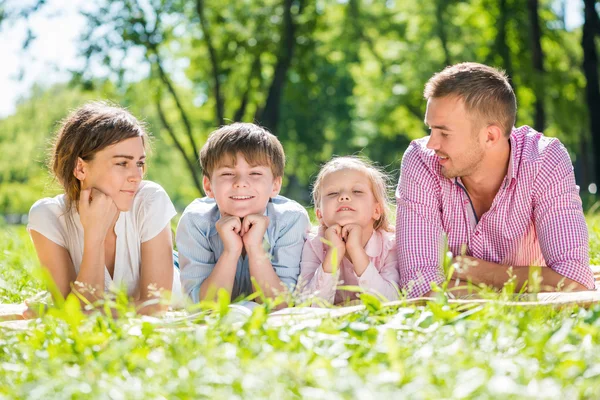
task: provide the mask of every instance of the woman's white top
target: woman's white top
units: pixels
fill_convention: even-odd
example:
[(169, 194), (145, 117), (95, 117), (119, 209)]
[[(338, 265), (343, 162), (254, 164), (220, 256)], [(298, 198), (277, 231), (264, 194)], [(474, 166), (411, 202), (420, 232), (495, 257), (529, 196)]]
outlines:
[[(125, 286), (128, 295), (135, 299), (139, 298), (139, 289), (141, 262), (141, 244), (157, 236), (170, 222), (177, 213), (168, 195), (160, 185), (150, 181), (142, 181), (133, 201), (130, 211), (120, 213), (114, 229), (117, 237), (113, 278), (105, 267), (105, 289), (109, 290), (113, 286)], [(66, 195), (62, 194), (52, 198), (44, 198), (36, 202), (32, 207), (29, 213), (28, 231), (34, 230), (55, 243), (65, 248), (69, 253), (76, 272), (78, 275), (82, 261), (84, 245), (84, 232), (76, 206), (67, 213)], [(181, 292), (181, 287), (178, 268), (171, 266), (174, 270), (173, 291), (173, 298)]]

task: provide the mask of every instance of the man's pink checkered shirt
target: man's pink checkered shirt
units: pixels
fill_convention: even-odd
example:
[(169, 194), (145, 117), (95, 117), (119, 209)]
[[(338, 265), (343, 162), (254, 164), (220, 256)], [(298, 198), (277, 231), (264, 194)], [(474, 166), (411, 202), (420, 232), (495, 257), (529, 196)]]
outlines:
[(558, 139), (545, 137), (528, 126), (514, 129), (510, 138), (511, 154), (507, 174), (489, 210), (477, 221), (471, 203), (460, 178), (448, 179), (441, 174), (441, 167), (434, 152), (426, 148), (429, 136), (413, 141), (405, 153), (402, 161), (400, 179), (396, 192), (397, 208), (397, 227), (396, 236), (401, 289), (406, 289), (412, 298), (429, 293), (431, 282), (441, 283), (444, 278), (440, 265), (442, 234), (447, 233), (449, 250), (455, 255), (460, 255), (462, 246), (466, 244), (466, 254), (487, 261), (510, 266), (548, 266), (558, 273), (591, 289), (595, 288), (593, 274), (589, 266), (588, 232), (570, 158), (567, 151)]

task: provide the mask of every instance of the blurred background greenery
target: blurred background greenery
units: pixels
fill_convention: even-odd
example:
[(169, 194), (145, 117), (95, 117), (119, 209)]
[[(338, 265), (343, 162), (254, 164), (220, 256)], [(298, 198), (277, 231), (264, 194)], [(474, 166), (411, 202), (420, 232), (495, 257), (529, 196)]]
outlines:
[[(58, 193), (59, 189), (49, 176), (45, 164), (50, 139), (68, 111), (89, 100), (106, 99), (121, 104), (146, 123), (154, 138), (147, 178), (163, 185), (180, 211), (194, 198), (201, 196), (201, 173), (197, 161), (198, 151), (209, 133), (220, 125), (235, 121), (254, 121), (272, 130), (284, 144), (288, 161), (282, 193), (308, 206), (311, 181), (321, 164), (332, 156), (361, 153), (383, 165), (397, 181), (400, 158), (411, 140), (428, 134), (423, 121), (425, 106), (422, 93), (426, 80), (447, 65), (472, 60), (506, 69), (517, 94), (519, 107), (517, 126), (526, 124), (560, 139), (570, 151), (586, 205), (595, 200), (596, 180), (600, 173), (600, 105), (598, 52), (600, 48), (600, 3), (593, 0), (133, 0), (98, 0), (78, 10), (85, 20), (77, 50), (85, 63), (69, 71), (69, 81), (50, 85), (38, 84), (19, 100), (14, 112), (0, 120), (0, 215), (24, 216), (36, 199)], [(21, 19), (27, 24), (47, 6), (47, 1), (0, 0), (0, 28)], [(567, 9), (576, 10), (582, 22), (569, 27), (565, 18)], [(22, 44), (24, 52), (37, 37), (31, 33)]]

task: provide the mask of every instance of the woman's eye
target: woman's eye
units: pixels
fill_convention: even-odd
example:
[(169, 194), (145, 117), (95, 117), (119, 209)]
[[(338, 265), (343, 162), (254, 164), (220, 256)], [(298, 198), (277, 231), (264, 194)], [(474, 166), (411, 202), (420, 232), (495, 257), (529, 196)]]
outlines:
[(127, 162), (119, 162), (121, 163), (117, 163), (116, 165), (125, 167), (127, 166)]
[(143, 168), (145, 166), (145, 162), (138, 162), (137, 165), (138, 168)]
[(445, 138), (449, 136), (447, 133), (441, 132), (441, 134), (440, 135)]
[(331, 192), (326, 195), (330, 196), (334, 196), (338, 195), (338, 192)]
[(364, 193), (360, 190), (354, 190), (353, 193), (359, 194)]

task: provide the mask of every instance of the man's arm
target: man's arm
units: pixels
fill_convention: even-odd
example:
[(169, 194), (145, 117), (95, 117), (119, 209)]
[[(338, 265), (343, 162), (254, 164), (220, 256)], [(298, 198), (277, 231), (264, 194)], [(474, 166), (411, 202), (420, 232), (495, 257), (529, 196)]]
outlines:
[(439, 266), (440, 250), (442, 231), (441, 206), (441, 197), (439, 185), (433, 171), (424, 162), (420, 157), (418, 145), (413, 142), (405, 152), (402, 162), (399, 182), (396, 192), (397, 208), (396, 231), (396, 247), (400, 280), (400, 288), (408, 291), (409, 297), (418, 297), (430, 292), (431, 282), (441, 283), (445, 279)]
[[(530, 266), (520, 266), (512, 267), (491, 262), (467, 256), (458, 256), (455, 260), (458, 267), (454, 274), (450, 285), (463, 286), (469, 281), (476, 285), (483, 284), (493, 287), (497, 289), (502, 289), (505, 284), (512, 276), (515, 282), (515, 286), (519, 291), (526, 284), (530, 278)], [(541, 267), (537, 267), (540, 273), (541, 282), (540, 287), (540, 291), (577, 291), (588, 290), (585, 286), (556, 272), (550, 268)]]
[(558, 140), (553, 140), (544, 151), (544, 158), (533, 189), (533, 210), (534, 222), (541, 250), (548, 267), (558, 274), (581, 285), (587, 289), (594, 289), (595, 285), (592, 271), (589, 265), (589, 245), (588, 232), (578, 188), (576, 183), (570, 158), (565, 148)]

